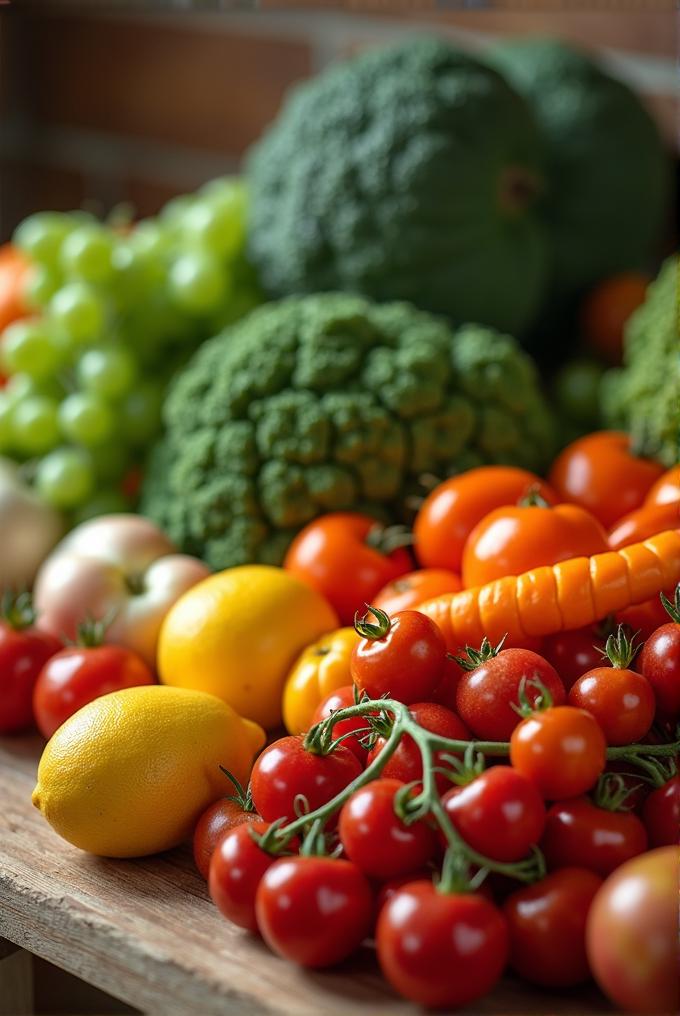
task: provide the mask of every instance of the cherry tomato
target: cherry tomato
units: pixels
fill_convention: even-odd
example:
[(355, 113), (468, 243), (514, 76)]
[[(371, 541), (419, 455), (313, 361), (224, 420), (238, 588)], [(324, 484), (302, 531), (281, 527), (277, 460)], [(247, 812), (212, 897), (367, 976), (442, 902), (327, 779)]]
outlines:
[[(542, 797), (534, 784), (510, 766), (497, 765), (488, 769), (469, 784), (449, 790), (442, 799), (442, 803), (455, 829), (469, 846), (484, 856), (500, 862), (514, 862), (526, 857), (532, 845), (540, 840), (545, 822), (546, 810)], [(442, 832), (443, 846), (447, 845)]]
[(295, 799), (298, 794), (305, 797), (312, 812), (328, 802), (338, 794), (362, 772), (362, 766), (350, 749), (341, 744), (328, 754), (320, 755), (304, 748), (304, 735), (292, 735), (277, 740), (263, 751), (256, 760), (251, 773), (251, 793), (254, 806), (265, 821), (272, 822), (284, 816), (289, 822), (296, 818)]
[(667, 504), (680, 501), (680, 463), (678, 463), (660, 476), (650, 488), (643, 503), (644, 507)]
[(64, 647), (58, 639), (34, 626), (35, 615), (32, 609), (29, 595), (23, 594), (17, 598), (6, 596), (0, 621), (0, 734), (17, 732), (32, 726), (34, 719), (32, 702), (34, 687), (40, 672), (46, 661)]
[(587, 508), (607, 530), (624, 515), (640, 507), (651, 486), (665, 470), (658, 462), (634, 455), (630, 449), (630, 437), (626, 432), (612, 431), (600, 431), (578, 439), (562, 451), (551, 467), (548, 479), (560, 498)]
[(342, 625), (351, 625), (357, 612), (363, 613), (366, 604), (388, 583), (413, 569), (413, 559), (406, 547), (400, 546), (389, 552), (381, 551), (381, 541), (385, 541), (385, 527), (373, 518), (358, 513), (346, 512), (336, 512), (323, 515), (313, 520), (298, 533), (289, 547), (283, 566), (287, 571), (325, 596), (335, 609)]
[(588, 869), (605, 878), (621, 864), (647, 849), (647, 835), (642, 821), (631, 811), (613, 811), (598, 807), (586, 797), (556, 802), (548, 810), (543, 838), (540, 845), (550, 870), (574, 866)]
[(444, 674), (443, 678), (430, 695), (429, 697), (432, 702), (442, 705), (455, 712), (457, 707), (456, 700), (458, 684), (464, 672), (460, 666), (453, 657), (447, 655)]
[(552, 506), (524, 505), (504, 506), (493, 510), (476, 525), (466, 541), (463, 553), (461, 576), (466, 588), (484, 585), (504, 576), (519, 575), (536, 567), (552, 565), (571, 558), (603, 553), (609, 549), (606, 532), (596, 518), (578, 505), (568, 504)]
[(618, 868), (605, 882), (595, 896), (587, 921), (586, 938), (588, 959), (593, 976), (606, 995), (617, 1005), (628, 1011), (645, 1014), (672, 1014), (678, 1011), (677, 939), (678, 927), (678, 875), (677, 846), (665, 846), (639, 855)]
[(324, 857), (293, 857), (277, 860), (264, 875), (256, 894), (256, 911), (259, 930), (269, 947), (279, 955), (305, 967), (323, 967), (343, 960), (358, 948), (372, 927), (373, 901), (369, 883), (358, 867), (349, 861)]
[(255, 899), (258, 886), (264, 874), (278, 858), (261, 849), (252, 836), (251, 830), (262, 835), (269, 827), (269, 823), (259, 821), (243, 823), (234, 827), (222, 838), (213, 851), (209, 866), (208, 883), (210, 895), (223, 916), (238, 926), (254, 932), (258, 930), (255, 912)]
[(460, 573), (464, 545), (473, 528), (491, 511), (504, 505), (515, 504), (533, 490), (551, 505), (560, 501), (553, 490), (537, 475), (517, 467), (494, 465), (473, 468), (441, 483), (428, 495), (418, 513), (413, 527), (415, 554), (422, 568), (445, 568)]
[(651, 792), (645, 801), (642, 812), (642, 820), (647, 831), (650, 849), (670, 845), (678, 844), (680, 817), (680, 777), (676, 774), (667, 783)]
[(586, 953), (585, 937), (587, 916), (595, 896), (603, 881), (595, 872), (579, 867), (564, 867), (550, 874), (539, 882), (517, 889), (504, 901), (503, 912), (508, 922), (510, 935), (510, 966), (522, 977), (531, 982), (550, 987), (568, 987), (588, 981), (590, 974)]
[(261, 822), (261, 817), (254, 811), (247, 811), (236, 801), (229, 798), (223, 798), (210, 805), (202, 815), (195, 829), (193, 840), (193, 853), (196, 866), (207, 881), (212, 854), (217, 845), (234, 827), (244, 824)]
[(381, 612), (376, 631), (384, 633), (379, 636), (364, 637), (353, 647), (350, 664), (353, 681), (361, 691), (366, 691), (372, 699), (387, 695), (407, 705), (425, 700), (441, 681), (446, 668), (446, 643), (440, 629), (429, 617), (414, 610), (404, 610), (389, 618)]
[(491, 988), (503, 972), (508, 956), (508, 931), (506, 921), (492, 902), (477, 893), (441, 893), (427, 880), (407, 884), (395, 892), (382, 908), (377, 921), (376, 938), (378, 961), (385, 977), (403, 996), (428, 1008), (454, 1008), (472, 1002)]
[(35, 685), (33, 696), (33, 706), (36, 722), (43, 736), (49, 738), (66, 720), (83, 706), (96, 698), (124, 688), (155, 683), (155, 677), (145, 663), (135, 652), (120, 645), (97, 645), (93, 646), (75, 646), (63, 649), (50, 658), (41, 670)]
[(545, 799), (554, 801), (578, 796), (593, 786), (604, 769), (606, 758), (606, 738), (601, 728), (591, 713), (569, 706), (558, 706), (527, 717), (515, 728), (510, 739), (510, 764), (535, 783)]
[(669, 530), (680, 528), (680, 502), (673, 502), (664, 504), (638, 508), (619, 519), (610, 529), (608, 539), (610, 549), (617, 550), (635, 543), (641, 542), (656, 534)]
[(576, 681), (568, 694), (568, 704), (587, 711), (595, 717), (603, 731), (608, 745), (624, 745), (640, 740), (648, 731), (654, 719), (656, 707), (654, 693), (650, 684), (643, 676), (629, 669), (604, 666), (591, 670)]
[(652, 280), (646, 273), (629, 271), (613, 275), (601, 282), (590, 292), (581, 309), (581, 324), (589, 348), (612, 366), (620, 365), (622, 356), (624, 326), (634, 310), (644, 302), (647, 288)]
[(555, 705), (561, 705), (567, 700), (564, 688), (556, 671), (547, 661), (531, 650), (514, 648), (501, 651), (472, 670), (464, 673), (459, 682), (457, 692), (457, 711), (461, 718), (470, 728), (476, 736), (484, 740), (508, 741), (520, 718), (511, 706), (519, 704), (519, 691), (522, 678), (526, 678), (525, 693), (530, 703), (534, 705), (540, 694), (540, 690), (529, 682), (539, 680), (548, 690)]
[[(384, 906), (392, 897), (398, 889), (413, 882), (420, 881), (432, 881), (434, 873), (434, 868), (423, 867), (389, 879), (381, 885), (374, 902), (374, 923), (376, 923), (381, 910)], [(487, 885), (485, 881), (482, 885)]]
[(584, 628), (558, 632), (544, 637), (541, 644), (540, 653), (556, 670), (567, 693), (580, 676), (600, 665), (605, 650), (606, 640), (598, 631), (596, 626), (589, 626)]
[(460, 591), (463, 587), (460, 575), (447, 569), (431, 568), (424, 568), (406, 574), (388, 584), (370, 601), (372, 606), (377, 607), (390, 615), (402, 610), (415, 608), (426, 601), (441, 594)]
[(638, 659), (637, 666), (652, 687), (658, 708), (674, 715), (680, 714), (680, 624), (672, 622), (661, 626), (647, 639)]
[[(333, 738), (344, 737), (343, 743), (356, 757), (364, 769), (368, 755), (368, 749), (361, 743), (360, 738), (368, 736), (370, 731), (365, 715), (338, 721), (333, 728)], [(337, 710), (355, 705), (353, 684), (339, 688), (321, 701), (312, 718), (312, 725), (324, 720)], [(353, 732), (357, 732), (355, 736), (344, 736)]]

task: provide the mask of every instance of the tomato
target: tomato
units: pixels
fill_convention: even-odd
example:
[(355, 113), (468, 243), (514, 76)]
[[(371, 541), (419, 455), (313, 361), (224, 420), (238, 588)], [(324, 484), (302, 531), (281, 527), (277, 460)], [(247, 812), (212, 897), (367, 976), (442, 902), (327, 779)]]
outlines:
[(34, 687), (41, 669), (50, 657), (62, 649), (62, 644), (58, 639), (34, 626), (35, 616), (28, 593), (15, 597), (10, 594), (4, 595), (0, 620), (0, 734), (17, 732), (31, 726), (34, 720), (32, 701)]
[[(371, 733), (365, 716), (359, 716), (340, 721), (333, 726), (333, 739), (344, 737), (343, 743), (356, 757), (364, 769), (368, 755), (368, 749), (361, 743), (360, 738), (366, 737)], [(312, 726), (325, 719), (337, 710), (351, 706), (355, 704), (354, 693), (354, 685), (346, 685), (327, 696), (318, 706), (312, 718)], [(357, 732), (355, 736), (344, 736), (353, 732)]]
[(420, 508), (413, 527), (415, 556), (422, 568), (445, 568), (460, 573), (464, 545), (473, 528), (491, 511), (504, 505), (515, 504), (533, 489), (550, 504), (556, 504), (559, 499), (544, 480), (530, 472), (516, 467), (494, 465), (473, 468), (441, 483), (429, 494)]
[(441, 594), (460, 591), (463, 587), (460, 575), (450, 570), (437, 568), (424, 568), (406, 574), (386, 585), (371, 601), (371, 605), (377, 607), (390, 615), (402, 610), (414, 608), (428, 600)]
[(457, 692), (457, 711), (461, 718), (470, 728), (476, 736), (484, 740), (508, 741), (520, 718), (511, 706), (519, 704), (519, 690), (522, 679), (526, 679), (525, 693), (530, 703), (534, 705), (541, 691), (528, 682), (538, 679), (548, 690), (556, 706), (566, 702), (566, 695), (558, 674), (548, 662), (531, 650), (514, 648), (502, 650), (472, 670), (464, 673), (459, 682)]
[[(533, 783), (510, 766), (497, 765), (488, 769), (466, 786), (451, 788), (441, 800), (455, 829), (468, 845), (484, 856), (500, 862), (514, 862), (526, 857), (532, 845), (540, 840), (545, 822), (546, 810), (542, 797)], [(447, 844), (442, 832), (443, 844)]]
[(660, 476), (651, 487), (648, 492), (643, 503), (644, 507), (667, 504), (680, 501), (680, 463), (678, 463)]
[(258, 886), (264, 874), (278, 858), (262, 850), (251, 835), (251, 830), (263, 835), (269, 827), (269, 823), (259, 821), (240, 824), (231, 829), (219, 842), (213, 851), (209, 866), (208, 885), (210, 894), (220, 912), (230, 921), (238, 926), (254, 932), (258, 930), (255, 912), (255, 899)]
[(504, 901), (503, 912), (509, 925), (510, 941), (510, 966), (522, 977), (531, 982), (550, 987), (567, 987), (586, 982), (590, 976), (585, 943), (586, 923), (593, 900), (603, 881), (595, 872), (579, 867), (564, 867), (550, 874), (539, 882), (516, 890)]
[(471, 532), (464, 546), (461, 574), (465, 588), (481, 586), (508, 575), (518, 575), (537, 567), (554, 564), (572, 558), (606, 552), (609, 548), (605, 531), (596, 518), (578, 505), (568, 504), (553, 506), (521, 505), (499, 507), (482, 519)]
[(303, 650), (286, 679), (282, 701), (283, 720), (288, 732), (292, 734), (306, 733), (312, 725), (314, 712), (321, 701), (337, 689), (352, 684), (350, 661), (352, 648), (360, 638), (353, 626), (341, 628), (324, 636)]
[(642, 821), (631, 811), (614, 811), (599, 807), (587, 798), (583, 797), (557, 802), (548, 809), (543, 837), (540, 844), (549, 870), (575, 866), (589, 869), (604, 878), (621, 864), (647, 849), (647, 835)]
[(155, 677), (141, 658), (135, 652), (120, 645), (95, 645), (91, 646), (74, 646), (63, 649), (50, 658), (40, 672), (33, 693), (33, 706), (36, 722), (43, 736), (49, 738), (66, 720), (83, 706), (94, 699), (114, 691), (136, 686), (155, 684)]
[(279, 955), (305, 967), (324, 967), (341, 961), (357, 949), (372, 927), (373, 901), (369, 883), (358, 867), (349, 861), (324, 857), (295, 857), (279, 859), (267, 870), (258, 888), (256, 896), (256, 911), (259, 930), (269, 947)]
[(413, 558), (405, 546), (399, 546), (389, 552), (380, 549), (389, 539), (384, 526), (369, 516), (350, 512), (332, 512), (314, 519), (303, 528), (292, 541), (283, 563), (284, 569), (325, 596), (335, 609), (342, 625), (352, 625), (356, 612), (363, 613), (366, 604), (388, 583), (413, 569)]
[(568, 705), (585, 710), (595, 717), (603, 731), (608, 745), (625, 745), (639, 740), (647, 733), (654, 719), (656, 707), (654, 693), (650, 684), (644, 677), (632, 670), (608, 666), (592, 669), (576, 681), (568, 694)]
[(338, 794), (362, 772), (362, 766), (349, 748), (339, 744), (330, 754), (320, 755), (304, 748), (304, 736), (292, 735), (277, 740), (263, 751), (256, 760), (251, 773), (251, 794), (255, 808), (265, 821), (271, 822), (284, 816), (290, 823), (297, 817), (295, 800), (298, 795), (305, 796), (311, 812), (328, 802)]
[(603, 280), (590, 292), (581, 309), (581, 325), (589, 348), (612, 366), (620, 365), (622, 356), (624, 326), (634, 310), (644, 302), (647, 288), (652, 280), (646, 273), (629, 271), (613, 275)]
[(601, 728), (591, 713), (569, 706), (558, 706), (527, 717), (513, 731), (510, 741), (510, 764), (535, 783), (546, 800), (559, 800), (578, 796), (593, 786), (604, 769), (606, 758), (606, 738)]
[(11, 323), (28, 315), (28, 310), (23, 293), (23, 287), (30, 271), (32, 266), (28, 259), (18, 247), (10, 243), (5, 243), (0, 248), (0, 333)]
[(565, 448), (553, 463), (547, 479), (561, 499), (580, 505), (589, 510), (607, 530), (624, 515), (640, 507), (652, 485), (664, 471), (664, 467), (655, 461), (634, 455), (630, 448), (630, 437), (626, 432), (612, 431), (601, 431), (582, 437)]
[[(633, 632), (640, 632), (640, 640), (647, 641), (657, 629), (668, 622), (668, 616), (658, 595), (639, 604), (631, 606), (615, 614), (615, 624), (627, 624)], [(672, 600), (674, 593), (674, 588), (664, 591), (666, 596)], [(639, 657), (635, 664), (635, 669), (640, 670), (640, 662)]]
[(672, 529), (680, 528), (680, 501), (658, 505), (653, 505), (639, 508), (625, 515), (610, 528), (608, 539), (609, 547), (613, 550), (618, 550), (634, 543), (641, 542), (656, 534)]
[(622, 865), (609, 877), (596, 894), (587, 920), (586, 937), (588, 960), (595, 980), (614, 1004), (630, 1011), (646, 1014), (674, 1014), (678, 1009), (677, 939), (678, 925), (678, 898), (677, 847), (667, 846), (646, 852)]
[[(373, 699), (387, 695), (407, 705), (425, 700), (441, 681), (446, 668), (446, 643), (440, 629), (429, 617), (414, 610), (404, 610), (389, 618), (380, 611), (377, 625), (373, 626), (378, 634), (362, 638), (353, 648), (350, 665), (354, 682), (361, 691), (366, 691)], [(358, 626), (359, 630), (369, 631), (362, 621)]]
[(540, 653), (556, 670), (566, 691), (569, 691), (577, 679), (600, 664), (605, 650), (606, 640), (599, 632), (597, 626), (593, 625), (584, 628), (558, 632), (544, 637), (541, 644)]
[(456, 708), (456, 704), (457, 688), (464, 671), (452, 656), (447, 655), (445, 669), (443, 678), (430, 695), (429, 698), (432, 702), (442, 705), (455, 712)]
[(674, 715), (680, 714), (680, 624), (672, 622), (661, 626), (649, 637), (643, 647), (637, 662), (638, 668), (652, 687), (658, 708)]
[(261, 817), (254, 811), (247, 811), (236, 801), (226, 797), (215, 802), (207, 808), (200, 818), (195, 830), (193, 840), (193, 853), (196, 866), (204, 878), (208, 878), (212, 854), (218, 844), (234, 827), (244, 824), (261, 822)]
[(680, 817), (680, 777), (675, 775), (661, 787), (652, 791), (646, 799), (642, 811), (642, 820), (647, 831), (650, 849), (668, 845), (678, 844)]
[(380, 911), (376, 929), (377, 956), (382, 971), (389, 983), (408, 999), (428, 1008), (454, 1008), (472, 1002), (491, 988), (503, 972), (508, 954), (508, 931), (506, 921), (492, 902), (477, 893), (441, 893), (428, 880), (407, 884), (393, 894)]

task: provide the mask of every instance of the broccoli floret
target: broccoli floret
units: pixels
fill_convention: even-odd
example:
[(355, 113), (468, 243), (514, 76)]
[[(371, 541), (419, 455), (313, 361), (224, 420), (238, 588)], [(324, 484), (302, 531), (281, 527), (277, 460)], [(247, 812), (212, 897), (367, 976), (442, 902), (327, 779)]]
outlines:
[(143, 493), (143, 511), (162, 524), (180, 548), (203, 557), (216, 569), (249, 562), (280, 563), (293, 536), (303, 525), (324, 511), (349, 509), (370, 512), (390, 522), (403, 518), (404, 503), (425, 472), (445, 477), (472, 465), (500, 462), (541, 470), (553, 452), (552, 419), (539, 391), (533, 363), (514, 339), (474, 324), (453, 332), (444, 322), (405, 303), (377, 305), (362, 297), (332, 293), (285, 299), (260, 307), (204, 345), (174, 382), (163, 409), (167, 433), (153, 454)]
[(673, 256), (665, 262), (656, 281), (650, 285), (645, 302), (633, 313), (626, 325), (624, 336), (624, 367), (607, 371), (601, 381), (601, 406), (606, 425), (629, 430), (641, 451), (656, 458), (669, 467), (679, 460), (679, 425), (680, 359), (678, 305), (678, 256)]

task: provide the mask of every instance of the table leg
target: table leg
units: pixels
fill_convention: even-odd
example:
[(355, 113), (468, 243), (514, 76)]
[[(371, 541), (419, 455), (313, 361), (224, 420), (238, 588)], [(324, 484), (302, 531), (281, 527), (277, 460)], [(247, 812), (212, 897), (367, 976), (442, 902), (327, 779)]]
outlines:
[(0, 937), (0, 1016), (32, 1016), (34, 1011), (33, 1000), (33, 958), (31, 954), (10, 942)]

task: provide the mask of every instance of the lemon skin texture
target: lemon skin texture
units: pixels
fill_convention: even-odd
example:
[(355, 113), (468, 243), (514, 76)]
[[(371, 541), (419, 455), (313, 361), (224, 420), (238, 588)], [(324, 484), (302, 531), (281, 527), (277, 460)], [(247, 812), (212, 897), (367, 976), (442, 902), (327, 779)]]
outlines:
[(255, 753), (265, 745), (264, 730), (245, 720), (220, 699), (204, 693), (155, 685), (129, 688), (97, 698), (75, 713), (57, 730), (44, 749), (32, 802), (61, 837), (82, 850), (110, 857), (138, 857), (172, 848), (190, 837), (203, 811), (214, 801), (234, 791), (232, 784), (220, 769), (221, 764), (246, 786)]

